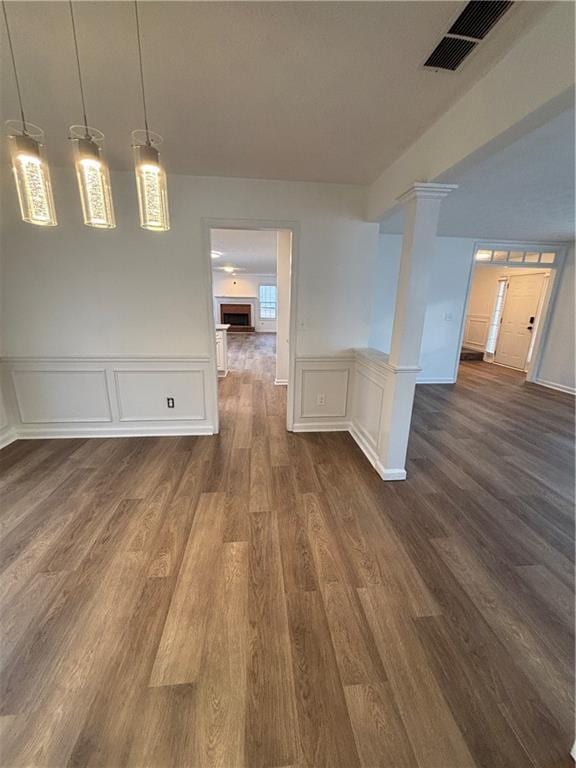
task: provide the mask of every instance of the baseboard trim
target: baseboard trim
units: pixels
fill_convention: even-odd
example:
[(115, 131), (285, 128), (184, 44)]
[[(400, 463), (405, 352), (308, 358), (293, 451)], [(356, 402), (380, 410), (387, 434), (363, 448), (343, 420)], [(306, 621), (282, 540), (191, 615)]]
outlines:
[(360, 430), (353, 424), (351, 424), (349, 430), (350, 434), (371, 464), (376, 470), (376, 465), (378, 461), (377, 453), (373, 447), (368, 442), (366, 438)]
[(71, 438), (103, 438), (181, 436), (202, 436), (216, 434), (213, 425), (192, 426), (188, 424), (183, 425), (137, 426), (106, 426), (98, 429), (93, 426), (81, 427), (76, 426), (54, 427), (43, 427), (20, 425), (15, 439), (48, 439)]
[(330, 422), (295, 422), (293, 425), (292, 431), (297, 432), (322, 432), (345, 431), (350, 431), (350, 426), (348, 422)]
[(544, 380), (540, 379), (537, 379), (532, 382), (528, 382), (535, 384), (551, 389), (572, 395), (576, 395), (576, 388), (572, 388), (567, 386)]
[(18, 435), (15, 429), (11, 427), (5, 427), (0, 430), (0, 450), (6, 447), (18, 439)]
[(447, 378), (425, 378), (416, 380), (416, 385), (425, 384), (452, 384), (456, 383), (456, 379), (453, 377), (449, 377)]
[(287, 386), (288, 384), (288, 380), (286, 379), (276, 379), (275, 378), (274, 383), (276, 386)]
[(376, 452), (373, 447), (369, 444), (363, 434), (352, 424), (349, 430), (350, 434), (375, 470), (384, 481), (397, 481), (406, 479), (406, 469), (387, 468), (383, 466), (379, 460)]

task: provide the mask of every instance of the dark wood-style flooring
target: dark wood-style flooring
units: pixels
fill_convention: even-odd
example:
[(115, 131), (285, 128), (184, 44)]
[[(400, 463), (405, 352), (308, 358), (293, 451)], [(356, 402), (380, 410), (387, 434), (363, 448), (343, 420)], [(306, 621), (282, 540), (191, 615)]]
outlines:
[(0, 756), (2, 768), (29, 767), (249, 768), (563, 768), (568, 766), (573, 733), (573, 402), (571, 397), (524, 383), (516, 372), (480, 363), (463, 363), (458, 385), (418, 387), (406, 482), (382, 483), (347, 433), (291, 434), (285, 431), (285, 388), (274, 386), (273, 335), (236, 336), (230, 339), (231, 374), (220, 383), (222, 432), (214, 437), (18, 441), (0, 452), (2, 523), (0, 600), (2, 605)]

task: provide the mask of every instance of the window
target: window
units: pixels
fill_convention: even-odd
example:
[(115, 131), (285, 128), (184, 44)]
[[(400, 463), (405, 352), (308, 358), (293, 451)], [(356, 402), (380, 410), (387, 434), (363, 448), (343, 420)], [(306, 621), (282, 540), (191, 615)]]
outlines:
[(504, 301), (507, 288), (507, 279), (503, 278), (498, 280), (498, 288), (497, 297), (489, 329), (485, 350), (488, 355), (493, 356), (495, 352), (500, 326), (501, 319), (504, 307)]
[(484, 249), (478, 249), (475, 253), (475, 261), (485, 262), (532, 263), (546, 263), (551, 264), (555, 263), (556, 252), (550, 252), (530, 251), (528, 252), (520, 251), (492, 250)]
[(260, 285), (259, 290), (260, 320), (275, 320), (277, 315), (277, 289), (276, 285)]

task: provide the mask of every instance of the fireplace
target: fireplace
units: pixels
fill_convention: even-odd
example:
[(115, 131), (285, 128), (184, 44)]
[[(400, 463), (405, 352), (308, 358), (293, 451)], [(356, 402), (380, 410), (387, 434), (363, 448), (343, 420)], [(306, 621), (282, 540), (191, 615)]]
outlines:
[(230, 325), (229, 332), (254, 332), (254, 328), (251, 317), (252, 308), (250, 304), (220, 304), (220, 311), (221, 323)]

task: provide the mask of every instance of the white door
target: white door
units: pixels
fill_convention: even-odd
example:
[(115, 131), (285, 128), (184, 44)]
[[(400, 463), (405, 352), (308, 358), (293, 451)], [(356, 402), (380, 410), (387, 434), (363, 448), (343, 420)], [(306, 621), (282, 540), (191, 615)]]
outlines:
[(534, 331), (535, 323), (545, 278), (545, 274), (534, 274), (532, 275), (519, 275), (510, 277), (495, 355), (494, 362), (524, 371)]

